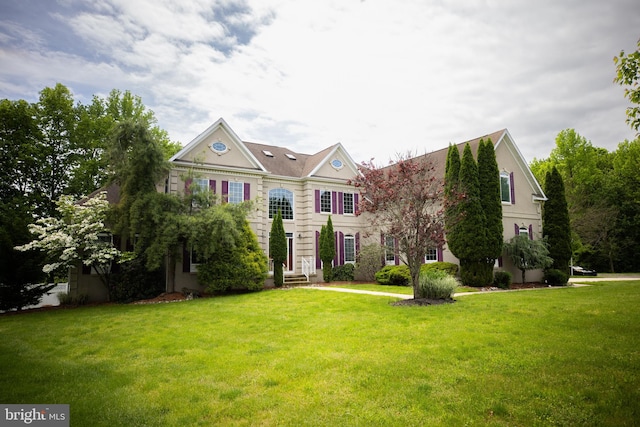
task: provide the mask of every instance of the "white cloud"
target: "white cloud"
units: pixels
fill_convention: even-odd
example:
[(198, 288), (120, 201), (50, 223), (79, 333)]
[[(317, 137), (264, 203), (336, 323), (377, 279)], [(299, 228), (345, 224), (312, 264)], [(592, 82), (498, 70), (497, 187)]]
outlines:
[(548, 0), (523, 4), (504, 0), (461, 2), (425, 2), (417, 0), (390, 2), (349, 0), (316, 2), (287, 0), (161, 2), (157, 1), (104, 0), (80, 7), (70, 0), (68, 8), (62, 7), (55, 16), (61, 24), (68, 25), (79, 44), (90, 47), (84, 56), (64, 44), (45, 51), (42, 32), (24, 32), (32, 42), (18, 45), (6, 21), (0, 21), (0, 46), (3, 64), (12, 63), (0, 71), (0, 97), (16, 94), (20, 87), (38, 90), (54, 81), (104, 94), (113, 88), (128, 89), (141, 96), (173, 138), (186, 143), (222, 115), (243, 139), (289, 146), (295, 150), (310, 153), (341, 141), (356, 161), (374, 157), (383, 162), (397, 153), (429, 151), (507, 127), (527, 159), (547, 156), (559, 131), (571, 126), (596, 145), (611, 149), (622, 139), (634, 136), (625, 124), (623, 91), (612, 83), (614, 69), (612, 58), (621, 49), (634, 50), (640, 24), (640, 8), (634, 0), (556, 2)]

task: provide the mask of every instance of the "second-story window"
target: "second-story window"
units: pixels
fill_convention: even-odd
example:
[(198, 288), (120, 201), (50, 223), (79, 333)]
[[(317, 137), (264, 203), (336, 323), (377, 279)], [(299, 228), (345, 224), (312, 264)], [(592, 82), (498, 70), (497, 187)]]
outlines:
[(294, 220), (293, 207), (293, 192), (283, 188), (277, 188), (269, 190), (269, 218), (274, 218), (279, 210), (280, 210), (283, 220)]
[(228, 185), (228, 203), (242, 203), (244, 200), (244, 182), (237, 182), (231, 181)]
[(324, 190), (320, 192), (320, 212), (325, 213), (332, 213), (332, 192), (330, 191), (324, 191)]
[(346, 214), (354, 214), (354, 194), (352, 193), (343, 193), (343, 213)]

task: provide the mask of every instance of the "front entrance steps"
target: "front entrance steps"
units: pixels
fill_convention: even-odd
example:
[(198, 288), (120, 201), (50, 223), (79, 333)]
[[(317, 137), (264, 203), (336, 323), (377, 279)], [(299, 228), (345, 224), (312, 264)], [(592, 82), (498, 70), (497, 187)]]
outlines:
[(285, 274), (284, 277), (284, 286), (305, 286), (310, 284), (309, 280), (307, 278), (304, 274)]

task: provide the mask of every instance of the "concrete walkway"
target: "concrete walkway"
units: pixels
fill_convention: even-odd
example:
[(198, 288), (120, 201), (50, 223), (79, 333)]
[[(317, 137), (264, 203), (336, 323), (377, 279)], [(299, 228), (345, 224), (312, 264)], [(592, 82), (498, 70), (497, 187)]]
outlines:
[[(490, 292), (509, 292), (528, 291), (552, 289), (565, 289), (569, 287), (583, 287), (588, 286), (591, 282), (640, 280), (640, 275), (634, 274), (623, 276), (616, 276), (608, 277), (604, 276), (590, 277), (571, 277), (567, 286), (544, 287), (507, 290), (499, 289), (487, 291), (465, 292), (455, 293), (452, 297), (483, 294)], [(413, 295), (363, 290), (336, 287), (336, 286), (317, 286), (305, 286), (301, 288), (348, 293), (373, 295), (390, 297), (402, 299), (412, 299)]]
[[(489, 292), (510, 292), (529, 291), (555, 289), (564, 289), (574, 287), (582, 287), (589, 286), (589, 282), (606, 281), (617, 281), (640, 280), (640, 277), (621, 277), (611, 278), (599, 277), (578, 278), (574, 277), (569, 280), (569, 284), (565, 286), (544, 287), (536, 288), (514, 289), (510, 290), (499, 289), (487, 291), (465, 292), (455, 293), (452, 297), (457, 297), (471, 295), (485, 294)], [(342, 288), (334, 286), (305, 286), (301, 288), (348, 293), (373, 295), (390, 297), (402, 299), (412, 299), (414, 295), (408, 294), (402, 294), (387, 292), (383, 292)]]

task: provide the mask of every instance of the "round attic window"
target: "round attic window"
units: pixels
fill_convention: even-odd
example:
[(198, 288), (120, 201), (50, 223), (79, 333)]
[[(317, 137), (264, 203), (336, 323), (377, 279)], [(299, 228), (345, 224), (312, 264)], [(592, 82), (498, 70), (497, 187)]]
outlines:
[(227, 145), (220, 141), (216, 141), (209, 146), (213, 152), (217, 153), (218, 154), (222, 154), (227, 153), (228, 149)]
[(342, 161), (338, 159), (335, 159), (331, 161), (331, 165), (336, 169), (340, 169), (344, 166), (343, 165)]

